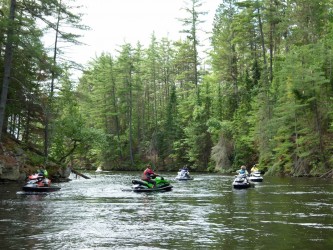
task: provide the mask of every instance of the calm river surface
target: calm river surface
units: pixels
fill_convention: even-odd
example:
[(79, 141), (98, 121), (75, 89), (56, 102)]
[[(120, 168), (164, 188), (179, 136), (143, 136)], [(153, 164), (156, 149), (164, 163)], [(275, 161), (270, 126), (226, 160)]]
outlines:
[(125, 188), (130, 189), (132, 179), (138, 179), (140, 172), (107, 172), (101, 173), (85, 172), (91, 179), (75, 179), (74, 175), (71, 182), (58, 184), (62, 190), (45, 195), (27, 195), (17, 194), (23, 184), (14, 183), (0, 184), (0, 249), (168, 249), (315, 249), (333, 249), (333, 182), (314, 178), (282, 178), (264, 177), (264, 182), (258, 184), (253, 188), (245, 190), (236, 190), (232, 188), (233, 176), (228, 176), (191, 173), (195, 180), (184, 182), (173, 181), (177, 173), (165, 173), (164, 177), (171, 180), (174, 187), (171, 192), (146, 194), (121, 191)]

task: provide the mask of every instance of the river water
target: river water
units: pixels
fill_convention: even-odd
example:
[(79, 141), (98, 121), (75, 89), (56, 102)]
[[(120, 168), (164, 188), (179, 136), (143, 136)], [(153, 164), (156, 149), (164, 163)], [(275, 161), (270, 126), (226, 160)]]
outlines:
[(314, 178), (284, 178), (264, 177), (264, 181), (247, 190), (235, 190), (232, 186), (233, 176), (193, 173), (194, 181), (174, 181), (175, 173), (165, 173), (164, 177), (172, 181), (173, 188), (171, 192), (143, 194), (122, 190), (131, 188), (131, 180), (140, 177), (139, 172), (105, 172), (101, 173), (87, 172), (91, 179), (76, 178), (71, 175), (72, 181), (58, 184), (62, 190), (45, 195), (24, 195), (20, 193), (22, 183), (0, 184), (0, 249), (153, 249), (296, 249), (333, 249), (333, 182)]

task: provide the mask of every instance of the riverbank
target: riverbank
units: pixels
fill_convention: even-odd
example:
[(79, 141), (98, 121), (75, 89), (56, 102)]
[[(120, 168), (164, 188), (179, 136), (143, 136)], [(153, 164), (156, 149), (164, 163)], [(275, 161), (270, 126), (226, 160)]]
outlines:
[(25, 180), (31, 174), (36, 173), (38, 169), (42, 166), (48, 170), (49, 178), (55, 181), (67, 181), (72, 169), (65, 167), (50, 161), (46, 165), (44, 162), (44, 157), (42, 153), (37, 150), (27, 146), (23, 145), (18, 141), (6, 135), (5, 134), (0, 147), (0, 181), (21, 181)]
[[(31, 147), (23, 145), (17, 140), (5, 135), (2, 142), (0, 145), (0, 181), (25, 181), (29, 175), (35, 173), (42, 166), (48, 171), (50, 179), (54, 182), (64, 182), (69, 181), (69, 175), (73, 172), (78, 175), (85, 169), (78, 169), (79, 172), (67, 166), (62, 166), (51, 161), (46, 164), (44, 162), (44, 158), (43, 153)], [(333, 178), (333, 169), (328, 171), (309, 174), (305, 174), (294, 176), (289, 173), (268, 171), (265, 171), (266, 175), (275, 176), (308, 177)], [(229, 171), (221, 174), (233, 174)], [(192, 174), (197, 172), (191, 171)]]

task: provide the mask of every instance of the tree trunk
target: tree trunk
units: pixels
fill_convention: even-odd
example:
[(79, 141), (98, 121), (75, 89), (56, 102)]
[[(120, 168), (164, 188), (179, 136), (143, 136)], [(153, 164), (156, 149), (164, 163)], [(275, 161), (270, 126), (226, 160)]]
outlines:
[(4, 123), (5, 117), (5, 109), (7, 101), (8, 89), (10, 81), (10, 76), (12, 63), (13, 51), (13, 40), (14, 26), (13, 28), (15, 16), (16, 0), (11, 0), (9, 19), (9, 25), (7, 33), (7, 38), (5, 51), (4, 68), (4, 73), (2, 89), (0, 103), (0, 141), (2, 137), (2, 131)]
[(134, 165), (133, 148), (133, 137), (132, 132), (133, 134), (132, 127), (132, 113), (133, 109), (132, 104), (133, 106), (132, 93), (132, 79), (131, 74), (132, 76), (132, 64), (131, 67), (129, 74), (129, 137), (130, 155), (131, 164), (132, 166)]
[(82, 177), (86, 179), (90, 179), (91, 178), (83, 174), (72, 168), (71, 167), (71, 172), (73, 172), (73, 173)]
[[(51, 141), (50, 136), (52, 127), (50, 123), (52, 114), (52, 105), (50, 105), (50, 103), (52, 104), (54, 92), (54, 91), (55, 70), (56, 69), (51, 69), (51, 83), (49, 96), (49, 100), (46, 107), (45, 121), (44, 136), (44, 149), (45, 161), (46, 163), (48, 159), (49, 149), (51, 145)], [(60, 15), (61, 10), (59, 6), (58, 12), (58, 16), (56, 26), (56, 33), (54, 47), (53, 59), (53, 63), (54, 67), (56, 66), (57, 52), (58, 37), (59, 33)], [(60, 3), (61, 5), (61, 0)]]

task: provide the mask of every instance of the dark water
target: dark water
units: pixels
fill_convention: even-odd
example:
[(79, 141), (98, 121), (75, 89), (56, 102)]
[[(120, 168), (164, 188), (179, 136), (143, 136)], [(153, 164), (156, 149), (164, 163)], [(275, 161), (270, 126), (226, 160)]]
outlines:
[[(297, 179), (264, 177), (264, 182), (249, 190), (235, 190), (231, 187), (233, 176), (193, 174), (194, 180), (186, 182), (173, 181), (174, 191), (162, 193), (145, 194), (121, 191), (125, 188), (130, 188), (131, 179), (139, 177), (140, 173), (85, 173), (93, 179), (74, 179), (70, 182), (59, 184), (62, 190), (46, 195), (27, 195), (17, 194), (21, 187), (20, 183), (0, 184), (0, 249), (7, 249), (333, 249), (333, 181), (301, 178)], [(173, 179), (177, 173), (168, 173), (163, 176), (168, 179)]]

